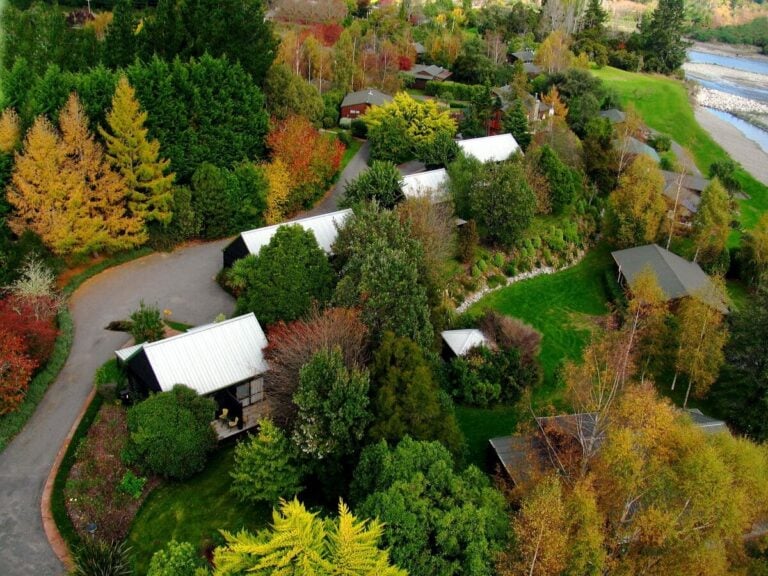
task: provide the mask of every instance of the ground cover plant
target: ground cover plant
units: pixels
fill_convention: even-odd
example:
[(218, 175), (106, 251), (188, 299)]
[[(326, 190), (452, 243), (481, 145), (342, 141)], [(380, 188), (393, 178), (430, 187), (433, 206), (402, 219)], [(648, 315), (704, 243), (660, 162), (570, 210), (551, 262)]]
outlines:
[[(614, 90), (624, 104), (632, 102), (648, 126), (658, 131), (669, 135), (682, 146), (690, 150), (699, 169), (706, 174), (712, 163), (727, 160), (729, 156), (696, 121), (692, 109), (685, 86), (682, 82), (661, 76), (632, 73), (609, 67), (593, 70), (596, 76), (604, 81), (609, 89)], [(755, 225), (760, 215), (768, 209), (768, 189), (744, 170), (738, 168), (736, 176), (749, 198), (739, 201), (741, 208), (741, 223), (743, 228), (750, 229)], [(732, 243), (737, 239), (732, 237)]]
[(204, 471), (185, 482), (165, 484), (152, 492), (137, 515), (127, 539), (133, 551), (137, 574), (143, 574), (147, 570), (152, 554), (171, 540), (191, 542), (200, 555), (210, 552), (216, 544), (224, 543), (218, 530), (225, 529), (234, 533), (244, 528), (254, 532), (266, 527), (271, 511), (268, 505), (244, 505), (230, 490), (232, 480), (229, 474), (234, 464), (234, 443), (222, 447), (211, 457)]

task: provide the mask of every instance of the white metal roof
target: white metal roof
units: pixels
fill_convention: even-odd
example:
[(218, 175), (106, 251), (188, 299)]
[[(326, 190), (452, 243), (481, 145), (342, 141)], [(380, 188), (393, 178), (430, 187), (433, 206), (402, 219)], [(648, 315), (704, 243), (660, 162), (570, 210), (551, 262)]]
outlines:
[(511, 134), (499, 134), (501, 135), (490, 136), (457, 141), (458, 145), (466, 155), (474, 157), (483, 163), (492, 161), (499, 162), (507, 159), (519, 149), (519, 145)]
[(402, 187), (403, 194), (407, 197), (421, 197), (428, 193), (432, 193), (434, 197), (443, 197), (448, 180), (447, 171), (443, 168), (434, 170), (408, 175), (403, 178)]
[(341, 226), (352, 213), (351, 208), (326, 214), (299, 219), (292, 221), (244, 232), (240, 234), (250, 253), (257, 255), (263, 246), (268, 244), (280, 226), (297, 224), (313, 232), (320, 247), (327, 253), (331, 253), (331, 247), (337, 236), (337, 225)]
[(460, 329), (458, 330), (448, 330), (441, 333), (442, 338), (453, 352), (458, 356), (463, 356), (473, 348), (480, 346), (486, 346), (488, 342), (483, 333), (477, 329)]
[(128, 358), (142, 347), (145, 353), (162, 391), (171, 390), (176, 383), (186, 385), (202, 395), (211, 393), (265, 372), (268, 367), (263, 355), (263, 350), (267, 345), (267, 340), (258, 321), (253, 313), (198, 328), (192, 331), (154, 342), (136, 345), (116, 352), (116, 356)]

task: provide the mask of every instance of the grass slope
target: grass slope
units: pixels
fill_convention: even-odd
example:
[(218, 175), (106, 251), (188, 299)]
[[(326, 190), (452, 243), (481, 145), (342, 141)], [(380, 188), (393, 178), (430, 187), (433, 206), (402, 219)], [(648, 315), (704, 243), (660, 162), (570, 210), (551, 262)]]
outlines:
[[(706, 175), (712, 162), (730, 157), (696, 121), (685, 85), (680, 81), (662, 76), (627, 72), (609, 67), (593, 70), (596, 76), (604, 81), (608, 87), (616, 91), (623, 104), (633, 103), (648, 126), (668, 135), (691, 152), (698, 168)], [(738, 178), (750, 198), (740, 202), (742, 228), (749, 229), (753, 227), (762, 213), (768, 210), (768, 189), (741, 168), (738, 173)]]
[(240, 503), (229, 491), (231, 480), (229, 474), (234, 458), (234, 444), (218, 449), (213, 455), (204, 471), (191, 479), (182, 483), (167, 484), (153, 491), (135, 518), (128, 540), (134, 554), (137, 574), (145, 574), (153, 553), (173, 539), (192, 543), (202, 554), (211, 547), (223, 542), (218, 530), (237, 531), (244, 528), (254, 531), (265, 527), (271, 516), (271, 508), (265, 506), (259, 507)]
[[(561, 409), (565, 408), (556, 379), (556, 371), (562, 360), (578, 359), (590, 336), (594, 318), (608, 313), (605, 272), (611, 268), (610, 252), (606, 246), (600, 245), (590, 252), (578, 265), (551, 275), (544, 275), (516, 283), (488, 295), (472, 307), (468, 314), (479, 317), (486, 309), (494, 309), (504, 314), (522, 319), (543, 333), (540, 357), (544, 372), (544, 381), (532, 394), (533, 405), (538, 408), (553, 405)], [(461, 427), (466, 437), (469, 451), (468, 461), (480, 466), (484, 464), (487, 439), (509, 434), (514, 431), (520, 416), (514, 408), (506, 407), (487, 409), (457, 407), (456, 412)]]

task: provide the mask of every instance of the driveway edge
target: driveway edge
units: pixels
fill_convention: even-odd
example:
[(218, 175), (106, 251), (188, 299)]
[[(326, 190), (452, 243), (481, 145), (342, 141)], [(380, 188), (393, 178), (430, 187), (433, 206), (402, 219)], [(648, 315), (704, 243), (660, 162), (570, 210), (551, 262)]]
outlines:
[(41, 514), (43, 527), (48, 541), (53, 551), (68, 571), (72, 569), (74, 565), (70, 549), (58, 530), (51, 508), (51, 499), (55, 480), (64, 457), (69, 447), (73, 437), (85, 413), (95, 397), (96, 390), (93, 386), (68, 434), (60, 448), (45, 483), (41, 499)]

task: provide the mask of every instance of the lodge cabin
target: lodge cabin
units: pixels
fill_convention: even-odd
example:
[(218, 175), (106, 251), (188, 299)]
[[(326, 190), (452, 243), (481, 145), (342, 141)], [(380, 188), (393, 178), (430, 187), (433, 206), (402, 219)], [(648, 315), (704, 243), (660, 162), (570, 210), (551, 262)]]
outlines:
[(336, 239), (338, 230), (352, 213), (352, 209), (346, 209), (325, 214), (303, 218), (274, 225), (243, 232), (223, 249), (223, 265), (225, 269), (231, 267), (235, 261), (251, 254), (258, 255), (262, 247), (268, 244), (280, 226), (297, 225), (313, 233), (321, 249), (330, 255), (332, 251), (332, 246)]
[(389, 103), (393, 100), (392, 96), (372, 88), (349, 93), (345, 96), (341, 104), (340, 111), (340, 118), (354, 120), (362, 116), (373, 106), (382, 106)]
[(267, 339), (253, 312), (234, 318), (198, 327), (181, 334), (150, 343), (142, 343), (115, 351), (117, 361), (124, 369), (132, 389), (142, 395), (168, 391), (180, 384), (188, 387), (200, 395), (213, 398), (217, 405), (217, 413), (213, 425), (219, 438), (225, 438), (257, 425), (258, 421), (270, 412), (265, 392), (265, 377), (268, 367), (263, 352), (267, 345)]
[(425, 90), (427, 82), (433, 81), (441, 82), (446, 80), (452, 76), (452, 71), (436, 65), (415, 64), (412, 68), (404, 73), (408, 76), (412, 78), (412, 87), (419, 90)]

